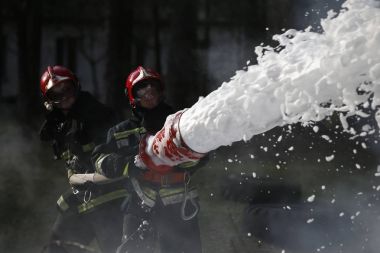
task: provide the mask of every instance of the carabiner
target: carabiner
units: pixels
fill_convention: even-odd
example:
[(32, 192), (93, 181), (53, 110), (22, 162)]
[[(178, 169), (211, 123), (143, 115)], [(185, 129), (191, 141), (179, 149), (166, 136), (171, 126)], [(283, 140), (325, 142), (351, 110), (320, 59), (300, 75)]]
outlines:
[(84, 203), (87, 203), (91, 200), (92, 194), (90, 190), (86, 190), (84, 193), (84, 195), (83, 199)]
[[(181, 206), (181, 218), (186, 221), (193, 219), (198, 213), (199, 211), (199, 207), (195, 200), (191, 197), (189, 192), (188, 191), (188, 186), (190, 182), (191, 179), (189, 174), (186, 172), (184, 175), (184, 199)], [(185, 209), (186, 209), (187, 202), (189, 199), (191, 203), (195, 209), (193, 213), (189, 215), (186, 215)]]
[[(181, 218), (186, 221), (193, 219), (198, 213), (199, 211), (199, 207), (195, 200), (186, 194), (183, 202), (181, 208)], [(186, 215), (185, 211), (187, 202), (189, 200), (189, 198), (191, 203), (195, 209), (193, 213), (189, 215)]]

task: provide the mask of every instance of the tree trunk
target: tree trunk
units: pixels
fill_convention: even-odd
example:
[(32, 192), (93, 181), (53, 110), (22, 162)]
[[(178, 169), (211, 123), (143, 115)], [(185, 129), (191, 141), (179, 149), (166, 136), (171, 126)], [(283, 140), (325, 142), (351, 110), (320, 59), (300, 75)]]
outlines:
[(21, 119), (29, 122), (35, 114), (39, 112), (40, 105), (39, 92), (40, 59), (41, 30), (40, 7), (40, 0), (25, 0), (20, 2), (20, 7), (17, 14), (18, 16), (18, 70), (19, 80), (17, 104), (18, 106), (19, 115)]
[[(5, 54), (6, 42), (6, 38), (4, 34), (3, 36), (3, 18), (2, 14), (4, 14), (0, 12), (0, 100), (2, 97), (2, 89), (4, 80), (5, 68)], [(0, 0), (0, 9), (3, 9), (3, 2)]]
[(158, 0), (154, 0), (153, 6), (153, 10), (152, 11), (154, 23), (153, 22), (154, 28), (154, 41), (155, 59), (156, 63), (154, 64), (156, 65), (155, 68), (157, 72), (161, 73), (161, 53), (160, 34), (160, 22), (159, 9), (159, 5)]
[(82, 55), (84, 58), (88, 63), (90, 67), (91, 83), (92, 81), (93, 87), (93, 94), (96, 98), (101, 99), (100, 94), (101, 94), (99, 82), (97, 75), (98, 69), (98, 63), (104, 59), (104, 55), (96, 58), (95, 53), (96, 49), (94, 45), (94, 43), (95, 37), (94, 37), (90, 35), (90, 45), (86, 47), (84, 39), (82, 38), (79, 44), (79, 50)]
[(203, 69), (198, 58), (197, 21), (198, 2), (193, 0), (184, 0), (182, 1), (177, 1), (173, 3), (173, 13), (171, 32), (172, 37), (168, 55), (167, 89), (168, 101), (177, 109), (190, 106), (196, 101), (199, 95), (203, 95), (205, 85), (201, 80)]
[(107, 58), (106, 69), (106, 75), (105, 79), (107, 83), (106, 100), (107, 104), (114, 108), (117, 112), (121, 113), (123, 108), (126, 104), (127, 100), (124, 95), (124, 87), (125, 79), (131, 70), (131, 51), (133, 32), (133, 1), (115, 0), (108, 1), (108, 22), (107, 26), (108, 32)]

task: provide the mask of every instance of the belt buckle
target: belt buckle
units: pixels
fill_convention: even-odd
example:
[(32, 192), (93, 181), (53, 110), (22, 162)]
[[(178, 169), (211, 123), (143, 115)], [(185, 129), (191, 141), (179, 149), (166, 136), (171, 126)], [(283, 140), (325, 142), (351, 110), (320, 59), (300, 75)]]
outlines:
[(161, 178), (161, 186), (164, 187), (168, 187), (170, 186), (169, 181), (169, 175), (162, 175)]

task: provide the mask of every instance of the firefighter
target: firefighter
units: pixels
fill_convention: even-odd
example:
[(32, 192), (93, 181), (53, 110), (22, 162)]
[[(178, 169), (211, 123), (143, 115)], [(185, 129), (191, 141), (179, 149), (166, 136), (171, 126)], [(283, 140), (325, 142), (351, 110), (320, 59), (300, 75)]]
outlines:
[(40, 131), (40, 140), (45, 141), (51, 141), (55, 159), (62, 159), (65, 163), (71, 188), (57, 200), (59, 213), (52, 230), (50, 242), (46, 247), (48, 252), (84, 252), (95, 238), (102, 252), (106, 253), (115, 251), (120, 242), (120, 233), (122, 233), (122, 213), (119, 205), (128, 194), (122, 178), (110, 181), (105, 177), (95, 172), (91, 162), (91, 154), (95, 146), (105, 141), (107, 131), (109, 127), (116, 123), (116, 117), (112, 110), (100, 103), (89, 93), (81, 90), (77, 77), (68, 69), (62, 66), (49, 66), (44, 72), (40, 80), (40, 88), (45, 101), (46, 113), (46, 119)]
[(133, 193), (127, 201), (125, 208), (125, 221), (123, 243), (119, 248), (117, 252), (153, 252), (155, 244), (154, 240), (158, 239), (161, 252), (181, 252), (190, 253), (201, 252), (201, 245), (197, 214), (199, 209), (196, 189), (190, 185), (191, 174), (201, 165), (194, 163), (188, 163), (173, 167), (167, 167), (166, 173), (157, 173), (144, 164), (136, 155), (143, 140), (147, 135), (153, 135), (162, 128), (168, 115), (174, 113), (173, 109), (164, 101), (164, 85), (159, 74), (152, 70), (139, 67), (130, 73), (126, 81), (125, 90), (134, 114), (134, 118), (122, 122), (109, 130), (106, 143), (96, 148), (93, 154), (93, 159), (97, 172), (108, 177), (116, 177), (129, 174), (129, 180), (128, 186)]

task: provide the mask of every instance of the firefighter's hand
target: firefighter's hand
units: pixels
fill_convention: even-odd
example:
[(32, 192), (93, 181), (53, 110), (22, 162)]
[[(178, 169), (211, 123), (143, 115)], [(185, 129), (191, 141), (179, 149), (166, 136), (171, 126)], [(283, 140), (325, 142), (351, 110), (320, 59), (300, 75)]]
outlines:
[(138, 155), (136, 155), (133, 163), (129, 165), (128, 174), (131, 177), (136, 177), (140, 176), (147, 171), (147, 167), (146, 166), (143, 162)]

